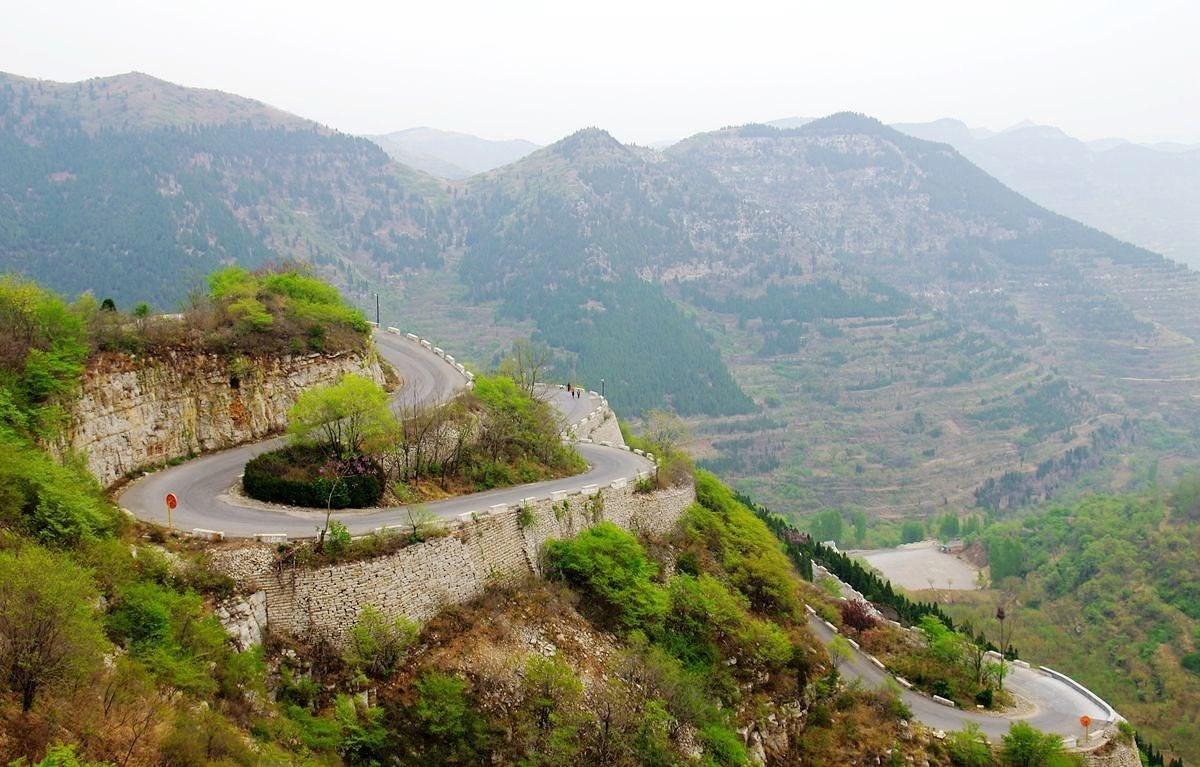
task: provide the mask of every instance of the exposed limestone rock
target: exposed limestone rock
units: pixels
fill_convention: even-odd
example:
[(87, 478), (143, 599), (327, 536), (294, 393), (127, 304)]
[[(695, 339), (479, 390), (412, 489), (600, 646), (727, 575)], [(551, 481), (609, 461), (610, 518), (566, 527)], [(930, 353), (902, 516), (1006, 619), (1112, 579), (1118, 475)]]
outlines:
[(131, 471), (162, 464), (171, 460), (255, 441), (285, 428), (287, 410), (303, 390), (337, 380), (344, 373), (353, 372), (383, 383), (385, 374), (374, 354), (311, 355), (253, 360), (192, 353), (174, 353), (160, 357), (136, 357), (120, 354), (103, 354), (89, 364), (65, 439), (56, 449), (86, 454), (88, 468), (106, 487)]
[(262, 643), (268, 619), (266, 593), (262, 591), (257, 591), (247, 597), (235, 597), (215, 607), (214, 614), (225, 628), (239, 650), (244, 651)]

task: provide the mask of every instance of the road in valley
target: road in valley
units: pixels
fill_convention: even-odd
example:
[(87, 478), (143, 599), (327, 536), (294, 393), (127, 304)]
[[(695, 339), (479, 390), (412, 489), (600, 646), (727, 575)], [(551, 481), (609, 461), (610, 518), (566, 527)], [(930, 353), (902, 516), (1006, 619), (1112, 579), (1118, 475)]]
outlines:
[[(901, 697), (916, 718), (927, 726), (948, 732), (962, 729), (970, 722), (977, 723), (991, 742), (998, 743), (1014, 721), (1024, 720), (1040, 730), (1057, 734), (1066, 739), (1077, 738), (1082, 743), (1084, 732), (1079, 719), (1084, 714), (1093, 720), (1091, 732), (1098, 732), (1113, 719), (1112, 711), (1070, 685), (1032, 668), (1026, 668), (1008, 663), (1004, 685), (1025, 704), (1022, 713), (1011, 715), (992, 713), (981, 710), (964, 710), (936, 702), (930, 697), (908, 689), (901, 689)], [(893, 676), (873, 663), (864, 652), (852, 648), (850, 657), (841, 662), (839, 669), (843, 676), (860, 680), (868, 687), (883, 688)], [(820, 619), (810, 615), (808, 625), (814, 635), (828, 646), (837, 634)]]
[[(213, 453), (142, 477), (121, 490), (116, 502), (140, 520), (166, 526), (167, 514), (163, 499), (169, 491), (179, 499), (171, 519), (175, 529), (221, 531), (226, 538), (247, 538), (265, 534), (285, 534), (290, 538), (315, 537), (325, 522), (325, 512), (260, 503), (234, 492), (246, 462), (259, 454), (285, 445), (283, 437)], [(572, 477), (499, 489), (423, 504), (422, 509), (448, 519), (473, 511), (483, 511), (494, 505), (518, 503), (529, 497), (544, 497), (556, 491), (571, 491), (587, 485), (602, 485), (654, 469), (651, 461), (634, 453), (614, 447), (578, 442), (575, 447), (589, 465), (588, 471)], [(467, 387), (467, 377), (432, 351), (398, 334), (376, 332), (375, 341), (380, 354), (399, 374), (404, 382), (393, 396), (394, 406), (431, 406), (447, 401)], [(388, 525), (405, 524), (410, 518), (409, 506), (336, 511), (332, 518), (346, 525), (352, 534), (364, 534)], [(549, 400), (568, 423), (576, 423), (602, 404), (601, 399), (589, 394), (577, 399), (553, 386), (546, 389)]]

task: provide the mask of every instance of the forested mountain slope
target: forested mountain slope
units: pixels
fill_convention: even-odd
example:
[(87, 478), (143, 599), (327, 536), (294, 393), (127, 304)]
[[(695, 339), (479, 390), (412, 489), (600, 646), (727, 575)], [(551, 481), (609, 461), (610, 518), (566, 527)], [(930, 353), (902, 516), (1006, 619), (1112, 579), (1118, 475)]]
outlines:
[(929, 514), (943, 506), (1010, 507), (1038, 500), (1086, 476), (1113, 488), (1139, 483), (1159, 458), (1166, 472), (1197, 457), (1195, 388), (1200, 378), (1200, 275), (1041, 208), (990, 177), (947, 146), (909, 137), (861, 115), (840, 114), (787, 129), (750, 125), (697, 135), (661, 152), (621, 144), (599, 129), (584, 130), (502, 168), (456, 183), (439, 181), (390, 160), (380, 148), (245, 99), (130, 75), (74, 85), (5, 78), (0, 88), (0, 269), (36, 276), (58, 289), (175, 306), (213, 265), (307, 259), (364, 305), (377, 290), (393, 320), (458, 341), (482, 362), (509, 338), (531, 334), (556, 350), (555, 375), (604, 388), (616, 407), (631, 416), (661, 406), (696, 418), (700, 458), (774, 506), (804, 511), (835, 505), (882, 515)]
[(394, 163), (370, 141), (345, 136), (246, 99), (183, 88), (137, 74), (77, 84), (51, 84), (6, 76), (0, 83), (0, 217), (0, 269), (27, 274), (70, 294), (88, 290), (126, 302), (145, 299), (165, 308), (177, 305), (216, 264), (235, 261), (248, 265), (289, 258), (309, 260), (350, 282), (359, 267), (375, 272), (439, 264), (446, 218), (435, 202), (445, 192), (436, 181)]

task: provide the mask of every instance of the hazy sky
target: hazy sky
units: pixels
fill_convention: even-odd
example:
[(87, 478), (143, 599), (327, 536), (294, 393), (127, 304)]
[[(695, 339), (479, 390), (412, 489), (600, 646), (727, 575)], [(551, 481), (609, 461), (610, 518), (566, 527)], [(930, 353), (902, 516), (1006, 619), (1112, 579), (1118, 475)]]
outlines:
[(597, 0), (384, 3), (239, 0), (187, 3), (170, 0), (0, 0), (0, 70), (61, 81), (138, 70), (187, 85), (218, 88), (259, 99), (349, 132), (373, 133), (420, 125), (547, 142), (588, 124), (606, 128), (623, 140), (647, 143), (717, 127), (794, 115), (817, 116), (849, 108), (892, 122), (958, 116), (973, 125), (1001, 128), (1026, 118), (1059, 126), (1081, 138), (1200, 141), (1200, 3), (1169, 0), (1058, 2), (1052, 0), (897, 2), (732, 0), (724, 3)]

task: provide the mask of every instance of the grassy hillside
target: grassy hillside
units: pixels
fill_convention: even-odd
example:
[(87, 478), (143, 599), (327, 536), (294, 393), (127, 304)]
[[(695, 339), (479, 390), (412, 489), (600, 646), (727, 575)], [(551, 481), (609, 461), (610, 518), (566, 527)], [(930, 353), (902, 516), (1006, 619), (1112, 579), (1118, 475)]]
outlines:
[(0, 85), (0, 199), (0, 270), (24, 274), (71, 295), (87, 290), (125, 304), (144, 299), (159, 307), (174, 308), (217, 266), (234, 261), (250, 268), (276, 259), (304, 259), (349, 285), (368, 265), (370, 274), (440, 263), (446, 217), (436, 204), (445, 191), (435, 180), (391, 162), (380, 148), (366, 140), (347, 137), (251, 101), (219, 93), (186, 89), (141, 76), (114, 79), (77, 86), (7, 78)]

